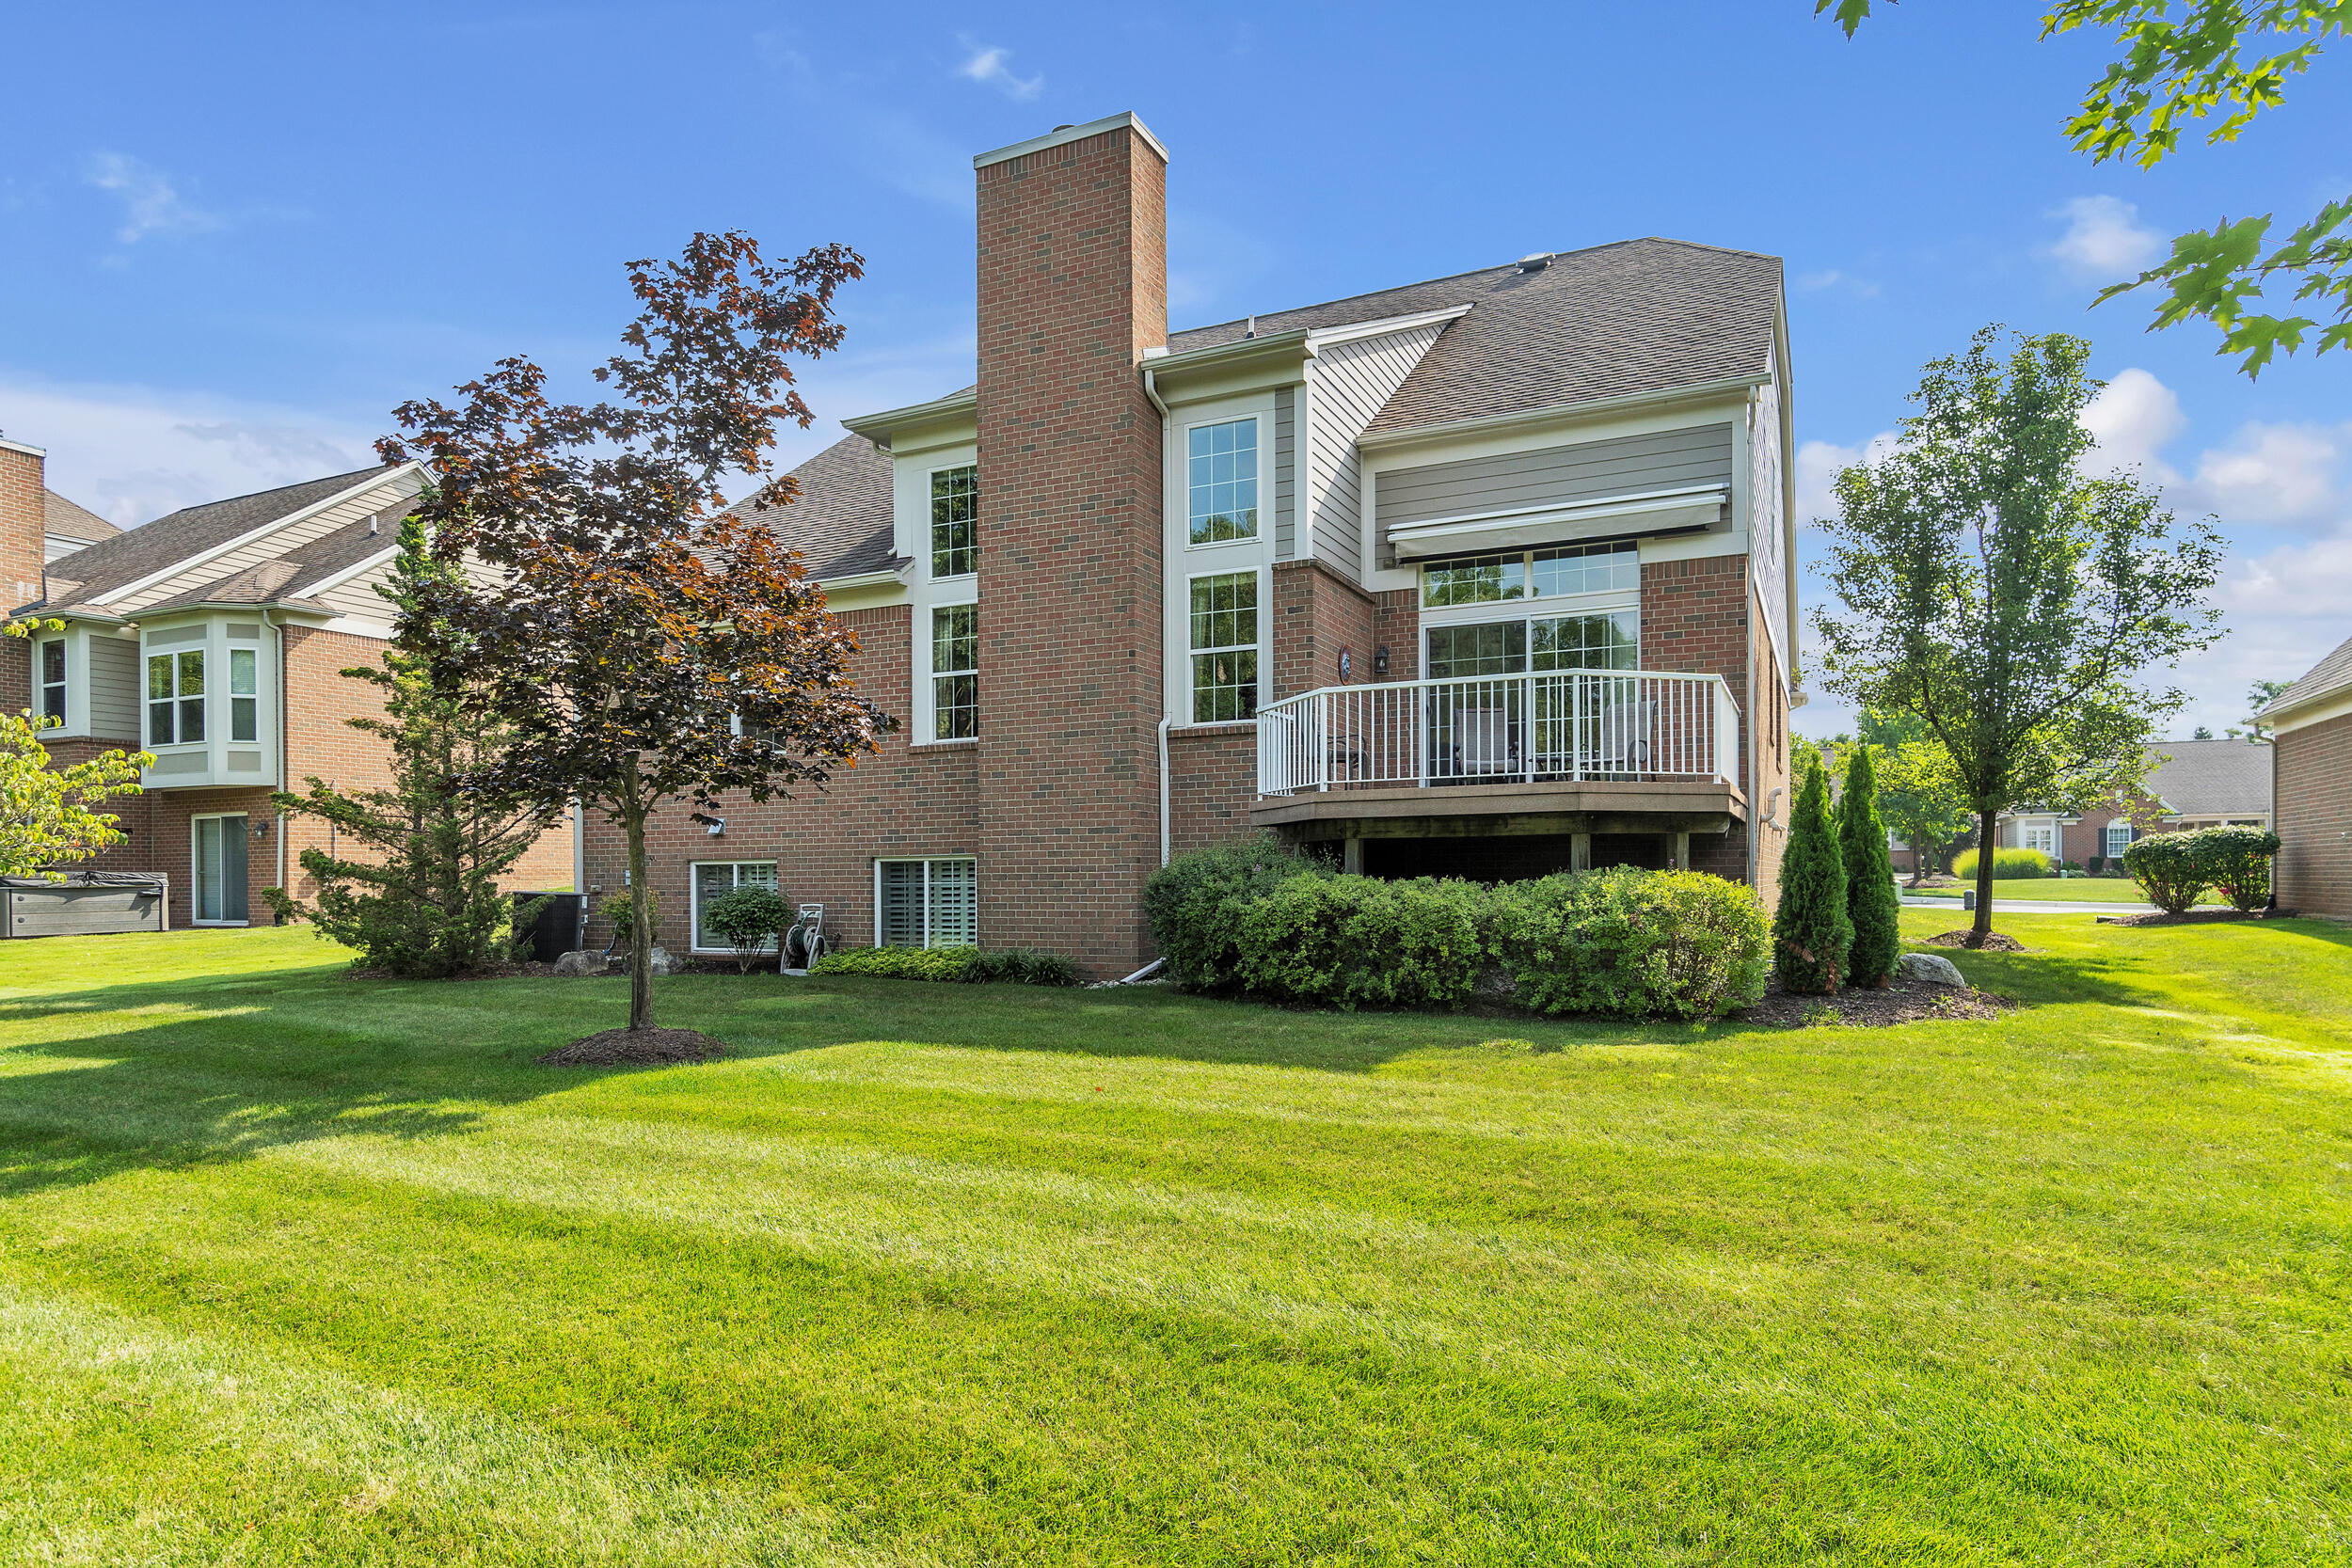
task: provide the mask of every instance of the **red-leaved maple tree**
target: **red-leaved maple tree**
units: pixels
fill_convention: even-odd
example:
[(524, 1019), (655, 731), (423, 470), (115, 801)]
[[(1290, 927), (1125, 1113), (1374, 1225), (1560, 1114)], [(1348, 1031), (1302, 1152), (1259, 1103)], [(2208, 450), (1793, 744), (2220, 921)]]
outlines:
[(511, 356), (457, 390), (459, 402), (412, 401), (394, 411), (404, 433), (376, 443), (386, 462), (427, 459), (437, 477), (419, 508), (437, 556), (472, 569), (445, 575), (416, 613), (442, 616), (454, 630), (436, 679), (510, 728), (514, 739), (478, 781), (596, 809), (626, 832), (632, 895), (630, 1031), (651, 1028), (649, 974), (653, 923), (645, 857), (645, 824), (660, 801), (682, 799), (700, 824), (724, 791), (762, 801), (855, 764), (895, 722), (851, 689), (852, 635), (825, 609), (822, 593), (771, 533), (730, 514), (723, 487), (742, 480), (748, 499), (770, 507), (796, 499), (795, 482), (773, 469), (772, 448), (780, 421), (811, 424), (789, 361), (836, 348), (844, 332), (831, 307), (837, 287), (862, 275), (862, 258), (841, 245), (818, 246), (790, 262), (767, 262), (750, 236), (696, 234), (676, 261), (632, 261), (628, 274), (644, 310), (622, 335), (625, 349), (592, 372), (616, 395), (589, 406), (550, 403), (541, 368)]

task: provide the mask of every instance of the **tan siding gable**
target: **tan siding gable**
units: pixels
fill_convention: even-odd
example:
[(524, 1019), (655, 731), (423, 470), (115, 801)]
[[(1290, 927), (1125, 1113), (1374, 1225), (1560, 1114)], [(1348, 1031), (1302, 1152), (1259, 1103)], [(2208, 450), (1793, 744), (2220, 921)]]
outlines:
[(1361, 572), (1361, 479), (1356, 440), (1434, 343), (1448, 324), (1436, 322), (1425, 326), (1332, 345), (1311, 361), (1311, 427), (1307, 482), (1308, 543), (1312, 554), (1349, 583), (1359, 582)]
[(92, 627), (87, 632), (89, 679), (89, 733), (93, 737), (136, 742), (141, 736), (140, 714), (141, 700), (138, 640), (115, 636)]
[(109, 599), (107, 608), (122, 614), (158, 604), (207, 583), (272, 560), (368, 516), (405, 503), (421, 489), (420, 476), (410, 470), (320, 511), (275, 529), (233, 549), (181, 570), (129, 595)]
[(389, 583), (394, 562), (387, 561), (335, 586), (316, 592), (312, 596), (335, 609), (339, 614), (389, 624), (396, 613), (395, 608), (375, 591), (378, 585)]

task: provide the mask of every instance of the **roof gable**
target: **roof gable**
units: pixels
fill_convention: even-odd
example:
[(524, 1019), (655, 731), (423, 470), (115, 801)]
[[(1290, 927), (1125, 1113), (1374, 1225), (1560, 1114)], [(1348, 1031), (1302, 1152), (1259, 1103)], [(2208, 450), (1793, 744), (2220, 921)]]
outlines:
[(786, 546), (801, 553), (808, 577), (822, 581), (891, 569), (900, 562), (893, 553), (893, 467), (891, 459), (864, 436), (850, 435), (790, 471), (800, 487), (800, 498), (787, 505), (763, 507), (741, 505), (730, 510), (744, 520), (766, 529)]
[(2352, 688), (2352, 639), (2347, 639), (2296, 682), (2262, 710), (2263, 716), (2267, 717)]

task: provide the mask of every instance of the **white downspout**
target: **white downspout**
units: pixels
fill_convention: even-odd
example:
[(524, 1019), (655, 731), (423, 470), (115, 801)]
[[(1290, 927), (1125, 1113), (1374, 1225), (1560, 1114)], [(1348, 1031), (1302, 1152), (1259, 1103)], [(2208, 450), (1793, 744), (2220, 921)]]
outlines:
[[(1167, 694), (1164, 682), (1163, 700), (1164, 715), (1157, 727), (1160, 822), (1160, 863), (1164, 868), (1169, 862), (1171, 850), (1170, 769), (1168, 738), (1172, 714), (1167, 712)], [(1153, 369), (1148, 364), (1142, 368), (1142, 382), (1147, 397), (1166, 421), (1170, 416), (1170, 409), (1157, 391)], [(1167, 660), (1163, 650), (1163, 670)], [(1166, 629), (1163, 615), (1163, 636)]]
[(1171, 846), (1169, 736), (1172, 715), (1164, 715), (1157, 727), (1160, 796), (1160, 864), (1164, 867), (1169, 863)]
[[(273, 641), (278, 657), (275, 662), (275, 702), (279, 734), (277, 745), (278, 790), (282, 793), (288, 790), (287, 748), (289, 728), (286, 708), (286, 657), (283, 624), (272, 619), (272, 611), (265, 607), (261, 610), (262, 621), (273, 631)], [(277, 885), (280, 890), (286, 889), (288, 869), (287, 814), (278, 809), (275, 814)]]

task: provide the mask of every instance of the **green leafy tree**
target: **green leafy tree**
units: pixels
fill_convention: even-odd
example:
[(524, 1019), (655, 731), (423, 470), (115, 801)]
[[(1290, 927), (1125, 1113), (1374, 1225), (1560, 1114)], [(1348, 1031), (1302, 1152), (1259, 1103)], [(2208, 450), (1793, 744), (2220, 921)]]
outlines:
[[(2220, 634), (2204, 597), (2220, 572), (2221, 541), (2210, 523), (2178, 524), (2135, 474), (2086, 478), (2077, 467), (2093, 443), (2078, 416), (2099, 385), (2083, 374), (2089, 344), (2063, 334), (2016, 340), (2005, 360), (1996, 354), (1997, 328), (1979, 330), (1966, 354), (1929, 365), (1895, 450), (1838, 473), (1839, 516), (1823, 521), (1832, 541), (1826, 573), (1842, 607), (1816, 609), (1825, 687), (1876, 711), (1914, 715), (1942, 745), (1988, 847), (2001, 811), (2024, 803), (2078, 813), (2107, 798), (2137, 795), (2157, 726), (2186, 700), (2177, 688), (2150, 691), (2138, 684), (2144, 672), (2210, 645)], [(1979, 856), (1974, 945), (1991, 933), (1993, 856)]]
[(80, 764), (56, 768), (39, 735), (50, 722), (24, 712), (0, 716), (0, 875), (64, 879), (56, 867), (88, 859), (126, 838), (116, 815), (94, 809), (103, 800), (139, 793), (141, 770), (154, 762), (151, 753), (109, 751)]
[(509, 958), (517, 914), (497, 882), (553, 823), (558, 807), (512, 787), (486, 787), (481, 782), (513, 741), (512, 727), (470, 712), (464, 690), (448, 683), (462, 661), (464, 634), (433, 609), (436, 593), (458, 578), (459, 568), (432, 556), (423, 522), (414, 515), (403, 521), (390, 581), (377, 590), (395, 609), (395, 635), (381, 663), (342, 670), (342, 674), (383, 690), (383, 713), (346, 720), (351, 727), (384, 741), (391, 766), (390, 787), (346, 790), (310, 775), (305, 792), (275, 795), (278, 809), (324, 820), (360, 853), (330, 853), (311, 846), (298, 859), (319, 888), (307, 908), (280, 888), (266, 895), (281, 917), (306, 916), (323, 937), (358, 950), (361, 963), (405, 977), (437, 978), (473, 972)]
[(629, 1030), (652, 1027), (646, 828), (658, 806), (680, 800), (698, 824), (729, 791), (762, 803), (872, 752), (896, 722), (853, 690), (850, 661), (858, 645), (793, 555), (767, 529), (742, 521), (722, 490), (743, 475), (753, 505), (788, 504), (798, 489), (772, 463), (778, 425), (815, 419), (794, 386), (793, 358), (829, 353), (843, 338), (832, 298), (863, 266), (854, 251), (830, 245), (772, 265), (747, 234), (694, 234), (676, 261), (632, 261), (628, 279), (644, 309), (620, 336), (624, 348), (591, 372), (616, 396), (586, 406), (552, 402), (540, 366), (511, 356), (459, 389), (456, 406), (424, 399), (395, 410), (405, 434), (376, 443), (385, 461), (430, 460), (439, 485), (422, 507), (439, 558), (482, 562), (486, 583), (451, 578), (434, 586), (435, 610), (465, 635), (449, 656), (470, 712), (511, 727), (514, 742), (468, 776), (469, 785), (555, 803), (575, 798), (622, 829), (632, 899)]
[(1869, 745), (1854, 747), (1836, 816), (1840, 856), (1847, 883), (1848, 906), (1852, 936), (1847, 969), (1851, 985), (1883, 986), (1891, 976), (1899, 955), (1899, 902), (1894, 884), (1885, 824), (1879, 811), (1879, 791)]
[(2231, 738), (2245, 738), (2255, 743), (2269, 743), (2270, 728), (2260, 717), (2261, 713), (2296, 683), (2290, 680), (2257, 679), (2251, 683), (2248, 695), (2249, 716), (2241, 724), (2227, 727), (2226, 734)]
[(1913, 850), (1914, 867), (1911, 885), (1916, 888), (1931, 870), (1944, 864), (1952, 847), (1968, 832), (1972, 818), (1949, 756), (1938, 740), (1923, 736), (1883, 751), (1874, 768), (1879, 781), (1880, 815), (1891, 832)]
[[(2044, 40), (2091, 27), (2110, 31), (2119, 53), (2064, 125), (2073, 146), (2097, 162), (2123, 158), (2150, 169), (2182, 146), (2184, 135), (2201, 123), (2208, 145), (2234, 142), (2260, 114), (2282, 103), (2288, 82), (2303, 73), (2330, 39), (2352, 36), (2352, 7), (2342, 0), (2058, 0), (2042, 18)], [(2316, 328), (2315, 353), (2352, 345), (2352, 196), (2327, 202), (2280, 242), (2272, 239), (2275, 213), (2232, 220), (2176, 237), (2165, 261), (2101, 293), (2099, 301), (2145, 287), (2162, 291), (2152, 328), (2201, 318), (2221, 332), (2220, 354), (2240, 356), (2240, 368), (2253, 376), (2280, 351), (2295, 353)], [(1871, 0), (1816, 0), (1816, 14), (1832, 11), (1850, 39), (1871, 11)], [(2285, 313), (2261, 308), (2274, 290), (2310, 309)]]
[(1848, 888), (1836, 831), (1828, 803), (1829, 787), (1825, 771), (1816, 761), (1807, 767), (1794, 805), (1781, 865), (1780, 897), (1772, 929), (1776, 971), (1786, 990), (1800, 994), (1834, 994), (1845, 977), (1854, 933), (1849, 910)]

